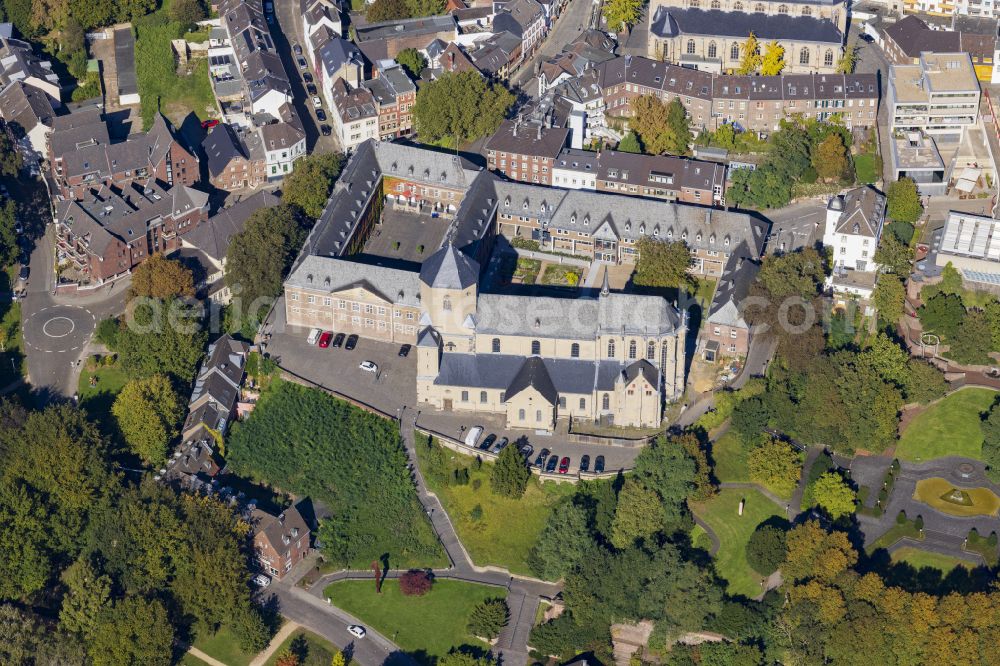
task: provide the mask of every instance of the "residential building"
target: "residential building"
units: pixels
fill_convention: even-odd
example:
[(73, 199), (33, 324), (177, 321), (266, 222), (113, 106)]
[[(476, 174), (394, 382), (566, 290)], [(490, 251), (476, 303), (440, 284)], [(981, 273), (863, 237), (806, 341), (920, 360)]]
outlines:
[(664, 155), (644, 155), (611, 151), (593, 153), (565, 147), (560, 153), (552, 170), (552, 185), (569, 189), (584, 189), (640, 196), (710, 206), (725, 205), (724, 193), (726, 180), (726, 168), (723, 164)]
[(16, 81), (9, 84), (0, 91), (0, 116), (5, 122), (8, 129), (17, 140), (21, 150), (32, 153), (39, 159), (47, 154), (49, 136), (52, 132), (55, 113), (49, 96), (40, 89), (20, 81)]
[(446, 43), (458, 41), (458, 29), (454, 15), (444, 15), (405, 19), (355, 26), (355, 42), (367, 59), (371, 62), (387, 59), (394, 59), (399, 52), (407, 48), (423, 49), (434, 40), (439, 39)]
[(980, 88), (969, 54), (960, 52), (946, 53), (921, 53), (917, 65), (890, 65), (887, 101), (890, 113), (890, 125), (892, 130), (924, 132), (935, 137), (954, 139), (964, 137), (966, 129), (975, 126), (979, 118)]
[(903, 0), (903, 12), (918, 12), (927, 16), (951, 18), (967, 16), (993, 18), (1000, 16), (1000, 10), (992, 0)]
[(452, 72), (479, 71), (467, 53), (456, 43), (452, 42), (445, 47), (439, 55), (435, 66), (440, 69), (442, 73)]
[(220, 0), (219, 5), (219, 17), (228, 34), (228, 44), (242, 80), (246, 108), (253, 114), (264, 114), (276, 119), (279, 115), (279, 108), (284, 104), (292, 104), (290, 82), (278, 55), (265, 17), (261, 0)]
[(127, 273), (151, 255), (160, 252), (167, 254), (181, 247), (181, 238), (207, 221), (209, 195), (181, 184), (166, 190), (153, 180), (143, 185), (132, 183), (119, 190), (100, 184), (77, 200), (67, 199), (55, 203), (56, 250), (58, 262), (66, 261), (95, 284)]
[[(649, 10), (649, 36), (646, 56), (713, 73), (733, 73), (740, 67), (741, 46), (752, 32), (762, 44), (774, 41), (784, 48), (785, 73), (835, 73), (842, 51), (845, 33), (836, 23), (804, 12), (812, 12), (816, 5), (812, 3), (785, 2), (779, 5), (761, 2), (758, 6), (773, 9), (775, 13), (764, 11), (722, 10), (720, 0), (714, 0), (711, 6), (719, 5), (720, 9), (696, 7), (700, 0), (692, 0), (682, 7), (672, 7), (662, 3)], [(732, 6), (743, 6), (740, 1)]]
[(588, 29), (571, 43), (565, 46), (559, 54), (542, 62), (538, 68), (539, 98), (550, 89), (561, 82), (581, 75), (598, 64), (615, 58), (614, 51), (617, 45), (613, 39), (599, 30)]
[(381, 70), (378, 78), (363, 82), (362, 85), (370, 91), (375, 103), (378, 114), (379, 138), (383, 140), (389, 140), (410, 135), (413, 129), (413, 116), (412, 109), (416, 100), (416, 87), (402, 67), (394, 63), (392, 66)]
[(338, 79), (333, 85), (333, 103), (331, 111), (333, 126), (342, 147), (350, 152), (368, 139), (379, 139), (380, 128), (379, 123), (380, 119), (374, 96), (368, 88), (362, 87), (351, 89), (342, 79)]
[(313, 52), (313, 63), (316, 76), (316, 84), (331, 109), (335, 106), (333, 99), (334, 84), (341, 79), (352, 88), (360, 86), (365, 76), (365, 63), (363, 53), (351, 42), (332, 35), (321, 30), (312, 37), (316, 40)]
[(256, 188), (267, 182), (267, 162), (262, 141), (258, 132), (237, 127), (222, 123), (210, 131), (202, 143), (207, 160), (209, 180), (214, 187), (225, 190)]
[(823, 244), (832, 251), (833, 272), (827, 279), (827, 285), (836, 293), (853, 295), (865, 299), (870, 299), (879, 273), (874, 257), (883, 231), (886, 203), (886, 197), (869, 185), (851, 190), (842, 195), (832, 197), (827, 208), (823, 239)]
[(701, 356), (708, 361), (716, 361), (733, 358), (745, 358), (749, 351), (752, 329), (744, 316), (744, 302), (759, 271), (760, 266), (758, 262), (734, 254), (730, 258), (727, 269), (718, 281), (701, 330), (698, 346)]
[(909, 15), (887, 26), (882, 32), (882, 47), (890, 63), (920, 65), (920, 54), (927, 52), (941, 53), (964, 52), (969, 54), (978, 79), (982, 81), (990, 81), (993, 73), (998, 40), (998, 27), (996, 19), (965, 17), (960, 20), (956, 17), (955, 30), (933, 29), (917, 16)]
[(188, 413), (182, 428), (182, 441), (195, 441), (205, 438), (215, 439), (214, 435), (224, 436), (235, 413), (244, 374), (244, 366), (251, 347), (247, 343), (235, 339), (227, 333), (209, 345), (207, 356), (198, 371), (188, 407)]
[(326, 29), (338, 36), (343, 35), (343, 26), (341, 17), (340, 8), (336, 3), (330, 0), (300, 0), (299, 9), (301, 13), (305, 48), (309, 50), (311, 59), (315, 65), (315, 60), (312, 56), (311, 37), (322, 29)]
[(485, 146), (489, 168), (498, 171), (515, 180), (544, 184), (548, 185), (552, 184), (552, 170), (556, 159), (567, 142), (570, 130), (564, 128), (547, 126), (543, 123), (522, 123), (520, 119), (504, 121), (498, 130), (487, 142)]
[(304, 128), (294, 107), (290, 104), (284, 104), (279, 109), (279, 121), (260, 125), (257, 129), (264, 151), (268, 181), (274, 181), (282, 178), (293, 170), (294, 162), (306, 155), (306, 137)]
[(1000, 221), (988, 216), (983, 216), (957, 211), (950, 211), (945, 224), (940, 247), (935, 258), (936, 265), (942, 267), (950, 263), (961, 273), (965, 287), (1000, 294)]
[(30, 43), (8, 37), (0, 37), (0, 88), (5, 88), (11, 83), (20, 81), (45, 93), (52, 101), (54, 106), (59, 106), (61, 98), (61, 85), (57, 75), (53, 72), (51, 62), (47, 60), (43, 60), (35, 55)]
[(510, 74), (523, 60), (523, 41), (521, 37), (509, 31), (501, 31), (478, 43), (478, 48), (469, 54), (471, 61), (478, 70), (489, 78), (500, 81), (506, 81)]
[(251, 520), (253, 527), (253, 541), (258, 563), (264, 572), (279, 580), (287, 574), (293, 566), (302, 561), (310, 553), (310, 530), (298, 509), (293, 504), (277, 516), (256, 508), (252, 511)]
[(200, 178), (198, 161), (193, 151), (184, 145), (179, 136), (162, 114), (155, 114), (153, 125), (147, 133), (130, 135), (125, 141), (111, 142), (108, 129), (100, 109), (92, 107), (66, 115), (52, 117), (53, 131), (49, 134), (48, 157), (54, 181), (59, 190), (56, 194), (64, 198), (80, 198), (86, 196), (89, 191), (102, 185), (123, 188), (132, 183), (144, 184), (155, 179), (169, 186), (194, 185)]
[(514, 0), (505, 5), (503, 9), (494, 16), (493, 23), (493, 29), (495, 33), (508, 32), (519, 38), (521, 42), (520, 54), (521, 60), (514, 63), (514, 68), (523, 60), (531, 57), (544, 38), (547, 31), (546, 13), (542, 5), (536, 0)]

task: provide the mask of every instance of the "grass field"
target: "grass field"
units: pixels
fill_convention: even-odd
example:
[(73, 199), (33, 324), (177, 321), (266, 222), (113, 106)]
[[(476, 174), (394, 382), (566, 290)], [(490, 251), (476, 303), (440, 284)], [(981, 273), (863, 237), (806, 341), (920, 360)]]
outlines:
[(403, 596), (396, 580), (385, 580), (381, 595), (376, 594), (373, 581), (342, 581), (331, 584), (324, 591), (325, 596), (332, 599), (332, 604), (346, 611), (425, 662), (448, 653), (451, 648), (463, 645), (486, 646), (468, 633), (466, 627), (470, 613), (475, 605), (487, 599), (506, 596), (506, 590), (500, 588), (449, 580), (437, 580), (428, 594), (418, 597)]
[(207, 634), (197, 637), (193, 646), (208, 655), (230, 666), (247, 666), (255, 655), (245, 653), (240, 649), (238, 641), (229, 628), (223, 625), (215, 635)]
[[(746, 559), (745, 548), (750, 536), (759, 524), (772, 517), (780, 515), (778, 507), (759, 492), (752, 489), (723, 489), (716, 497), (706, 502), (691, 505), (693, 512), (710, 526), (720, 540), (721, 546), (715, 558), (716, 569), (720, 576), (728, 581), (728, 593), (740, 594), (753, 598), (761, 592), (760, 581), (762, 576), (751, 568)], [(738, 516), (738, 506), (741, 499), (745, 499), (744, 516)]]
[(967, 388), (955, 392), (933, 404), (911, 421), (902, 434), (894, 454), (901, 460), (924, 461), (950, 455), (981, 459), (983, 436), (979, 425), (980, 414), (988, 410), (998, 393), (992, 390), (979, 388)]
[(913, 547), (906, 546), (898, 549), (891, 556), (893, 562), (906, 562), (918, 570), (924, 567), (930, 567), (938, 569), (946, 573), (957, 566), (970, 566), (970, 563), (960, 559), (926, 551)]
[(875, 155), (868, 153), (865, 153), (854, 156), (854, 161), (857, 179), (860, 184), (868, 184), (875, 183), (878, 179), (879, 175), (876, 171), (876, 164)]
[[(752, 482), (749, 475), (747, 465), (748, 453), (739, 435), (731, 429), (721, 437), (712, 443), (712, 455), (714, 463), (714, 471), (717, 478), (723, 482), (746, 483)], [(770, 491), (782, 498), (789, 499), (792, 493), (767, 484), (760, 484)]]
[[(93, 356), (86, 361), (79, 380), (78, 388), (79, 405), (94, 419), (103, 424), (111, 424), (113, 421), (110, 416), (112, 406), (116, 397), (128, 380), (124, 372), (116, 365), (105, 366), (100, 365), (95, 369), (90, 366)], [(96, 385), (91, 387), (91, 377), (97, 377)]]
[(286, 652), (290, 652), (297, 657), (299, 666), (330, 666), (333, 655), (339, 650), (335, 645), (315, 634), (304, 629), (293, 632), (278, 648), (265, 663), (265, 666), (275, 666), (280, 656)]
[(990, 490), (986, 488), (967, 488), (962, 490), (969, 503), (965, 504), (948, 501), (942, 498), (955, 489), (954, 483), (942, 478), (935, 477), (918, 481), (914, 493), (913, 498), (918, 500), (945, 514), (962, 517), (985, 515), (996, 515), (1000, 507), (1000, 498)]
[(499, 565), (517, 573), (532, 575), (527, 563), (527, 556), (545, 525), (554, 504), (563, 498), (573, 494), (575, 488), (569, 484), (541, 483), (533, 476), (523, 497), (514, 499), (494, 495), (490, 488), (491, 463), (484, 462), (481, 469), (476, 470), (474, 459), (442, 448), (447, 463), (446, 476), (456, 469), (469, 468), (469, 484), (443, 483), (440, 474), (427, 473), (430, 462), (424, 438), (418, 434), (418, 460), (425, 473), (429, 487), (440, 499), (470, 557), (478, 565)]

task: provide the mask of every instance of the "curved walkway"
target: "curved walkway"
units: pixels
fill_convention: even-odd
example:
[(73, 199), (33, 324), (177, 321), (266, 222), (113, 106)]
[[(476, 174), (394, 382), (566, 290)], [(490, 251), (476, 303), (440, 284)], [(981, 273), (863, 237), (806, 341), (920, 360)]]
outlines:
[(709, 553), (713, 558), (715, 556), (721, 546), (721, 541), (710, 526), (693, 512), (691, 512), (695, 523), (704, 530), (712, 543)]

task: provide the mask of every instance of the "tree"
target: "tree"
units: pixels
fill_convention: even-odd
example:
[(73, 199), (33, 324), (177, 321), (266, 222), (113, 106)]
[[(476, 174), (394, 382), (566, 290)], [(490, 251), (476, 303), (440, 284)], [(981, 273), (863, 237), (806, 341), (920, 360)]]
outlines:
[(300, 661), (299, 656), (290, 650), (286, 649), (279, 654), (275, 663), (275, 666), (300, 666)]
[(737, 403), (733, 408), (731, 424), (732, 428), (746, 441), (759, 437), (769, 423), (770, 416), (767, 404), (762, 396), (753, 396)]
[(104, 610), (98, 617), (93, 637), (87, 648), (94, 666), (169, 666), (172, 660), (173, 629), (166, 611), (159, 600), (147, 600), (138, 596), (129, 596)]
[(343, 156), (338, 153), (313, 153), (297, 161), (293, 172), (284, 178), (282, 201), (298, 207), (310, 218), (317, 219), (321, 216), (335, 182), (342, 168)]
[(660, 499), (655, 491), (646, 488), (634, 478), (629, 477), (626, 481), (620, 494), (614, 520), (611, 529), (611, 543), (617, 548), (622, 549), (629, 548), (637, 539), (647, 539), (657, 533), (664, 527), (663, 510)]
[(712, 498), (716, 494), (717, 489), (712, 479), (712, 468), (708, 460), (706, 452), (698, 438), (693, 432), (673, 437), (673, 441), (682, 446), (688, 457), (694, 461), (696, 470), (693, 480), (693, 488), (688, 498), (693, 501), (705, 501)]
[(505, 600), (501, 598), (492, 598), (479, 603), (472, 609), (467, 626), (469, 633), (474, 636), (481, 637), (491, 640), (499, 636), (500, 632), (507, 623), (509, 618), (509, 609)]
[[(697, 464), (687, 453), (676, 437), (659, 437), (641, 451), (635, 462), (632, 478), (648, 489), (655, 491), (663, 506), (662, 521), (668, 531), (680, 528), (688, 517), (686, 500), (696, 488)], [(623, 496), (619, 494), (619, 507)], [(619, 517), (616, 510), (615, 521)]]
[(198, 310), (179, 301), (151, 301), (142, 303), (133, 302), (130, 317), (128, 311), (115, 339), (116, 350), (123, 368), (129, 376), (136, 378), (159, 374), (167, 374), (182, 382), (187, 382), (193, 377), (198, 362), (202, 356), (206, 340), (206, 334), (202, 329)]
[(410, 11), (405, 0), (376, 0), (365, 7), (365, 18), (367, 22), (372, 23), (401, 19), (410, 17)]
[(860, 46), (856, 45), (846, 47), (837, 64), (837, 72), (843, 74), (853, 74), (859, 58)]
[(904, 386), (904, 394), (908, 402), (925, 404), (944, 396), (950, 388), (942, 372), (925, 361), (910, 358), (907, 363), (906, 382)]
[(127, 299), (142, 298), (151, 298), (165, 300), (181, 297), (193, 297), (195, 293), (193, 275), (190, 269), (186, 268), (180, 261), (166, 258), (160, 253), (156, 253), (137, 266), (132, 273)]
[(0, 121), (0, 175), (11, 177), (17, 177), (23, 165), (23, 157), (8, 132), (11, 129), (7, 122)]
[(456, 648), (452, 648), (449, 653), (437, 659), (437, 666), (493, 666), (493, 662), (487, 656), (483, 657), (478, 657), (465, 651)]
[(406, 0), (410, 16), (417, 17), (436, 15), (445, 13), (446, 0)]
[(954, 294), (961, 295), (963, 290), (963, 279), (961, 274), (954, 266), (950, 260), (942, 269), (941, 274), (941, 280), (936, 286), (939, 292), (950, 294)]
[(991, 350), (991, 332), (990, 325), (985, 314), (982, 310), (974, 309), (968, 311), (957, 330), (950, 340), (950, 348), (947, 355), (959, 363), (967, 365), (979, 365), (990, 364), (991, 360), (988, 355)]
[(667, 151), (676, 155), (685, 155), (689, 153), (689, 147), (693, 140), (690, 128), (690, 120), (680, 98), (674, 97), (667, 105), (667, 123), (670, 131)]
[(902, 278), (908, 276), (911, 270), (911, 262), (913, 258), (913, 250), (907, 245), (901, 243), (896, 236), (889, 234), (884, 234), (874, 256), (874, 262), (884, 269)]
[(791, 445), (773, 438), (768, 438), (763, 444), (750, 451), (747, 461), (748, 474), (751, 480), (764, 486), (783, 496), (789, 496), (794, 490), (799, 480), (801, 469), (800, 457), (798, 453)]
[(573, 503), (567, 503), (551, 513), (537, 541), (529, 553), (528, 562), (534, 574), (545, 580), (558, 580), (576, 565), (586, 554), (592, 542), (588, 526), (588, 515), (586, 510)]
[(870, 342), (869, 346), (860, 352), (857, 359), (857, 363), (872, 369), (882, 380), (900, 387), (906, 386), (909, 369), (908, 362), (909, 356), (902, 347), (884, 333), (880, 332)]
[(94, 338), (100, 343), (104, 345), (110, 350), (115, 351), (117, 344), (117, 339), (121, 326), (120, 322), (117, 319), (109, 317), (101, 320), (97, 325), (95, 329)]
[(475, 138), (494, 134), (514, 103), (514, 96), (501, 85), (488, 82), (477, 72), (453, 72), (444, 74), (437, 79), (420, 87), (414, 109), (418, 131), (425, 140), (436, 141), (448, 137), (461, 143)]
[(776, 41), (772, 41), (767, 44), (760, 66), (760, 74), (763, 76), (771, 76), (778, 75), (783, 71), (785, 64), (784, 57), (785, 49)]
[(639, 286), (663, 288), (686, 288), (692, 290), (697, 286), (696, 278), (689, 273), (692, 262), (691, 253), (685, 242), (660, 240), (644, 234), (640, 238), (637, 246), (639, 257), (633, 277), (634, 283)]
[(983, 461), (986, 465), (987, 476), (994, 482), (1000, 481), (1000, 406), (994, 404), (980, 424), (984, 440), (982, 448)]
[(153, 375), (145, 378), (135, 379), (127, 383), (116, 398), (112, 408), (118, 426), (129, 448), (149, 464), (156, 465), (165, 459), (169, 442), (178, 434), (178, 424), (184, 413), (184, 404), (168, 378), (163, 375)]
[(638, 154), (643, 152), (642, 147), (637, 136), (634, 131), (629, 131), (618, 144), (617, 150), (621, 152), (632, 153)]
[(818, 175), (826, 181), (837, 179), (841, 177), (847, 169), (848, 165), (845, 146), (840, 135), (836, 133), (831, 133), (817, 145), (812, 155), (812, 164)]
[(956, 335), (966, 316), (966, 311), (961, 298), (954, 294), (938, 293), (927, 300), (917, 311), (919, 319), (925, 331), (937, 334), (943, 338), (950, 338)]
[(0, 207), (0, 266), (7, 266), (13, 264), (18, 255), (18, 235), (16, 231), (17, 222), (16, 213), (16, 208), (13, 200), (7, 199)]
[(809, 300), (818, 294), (825, 279), (825, 261), (814, 248), (806, 248), (799, 251), (781, 255), (773, 255), (766, 257), (756, 278), (772, 298), (779, 299), (795, 295)]
[(204, 6), (200, 0), (172, 0), (169, 6), (170, 19), (189, 29), (199, 21), (206, 17), (206, 11)]
[(240, 314), (239, 320), (257, 321), (262, 310), (266, 309), (281, 292), (284, 276), (304, 240), (306, 232), (305, 223), (297, 208), (287, 204), (283, 204), (276, 207), (254, 211), (246, 223), (244, 229), (230, 240), (225, 269), (225, 282), (234, 294), (234, 310)]
[(516, 499), (522, 497), (526, 489), (531, 473), (517, 447), (509, 446), (503, 449), (498, 457), (491, 473), (490, 480), (492, 492), (498, 495)]
[(893, 220), (910, 223), (915, 223), (923, 213), (923, 208), (915, 182), (909, 178), (902, 178), (890, 184), (887, 193), (887, 213)]
[(761, 524), (751, 535), (746, 546), (746, 553), (747, 561), (754, 570), (763, 575), (767, 576), (774, 572), (785, 559), (786, 551), (786, 532), (778, 527), (767, 524)]
[(400, 575), (400, 590), (404, 596), (423, 596), (431, 590), (434, 581), (428, 572), (421, 570), (410, 570)]
[(676, 97), (665, 105), (658, 97), (651, 95), (643, 95), (632, 101), (633, 116), (628, 123), (630, 127), (637, 135), (646, 151), (651, 154), (670, 153), (680, 155), (686, 154), (691, 140), (690, 123), (682, 103)]
[(905, 288), (902, 281), (893, 274), (880, 274), (878, 278), (872, 297), (873, 303), (878, 312), (881, 319), (893, 326), (897, 323), (904, 313), (905, 293)]
[(609, 30), (616, 32), (622, 32), (637, 24), (641, 17), (642, 8), (644, 4), (642, 0), (609, 0), (603, 3), (602, 12)]
[(411, 78), (416, 79), (420, 78), (420, 73), (428, 66), (428, 62), (421, 52), (413, 48), (407, 48), (400, 51), (396, 56), (396, 60), (406, 71)]
[(855, 509), (856, 494), (844, 481), (838, 473), (828, 472), (819, 477), (813, 485), (813, 496), (817, 505), (824, 509), (834, 518), (853, 513)]
[(740, 46), (741, 58), (740, 64), (737, 70), (737, 74), (744, 75), (750, 75), (758, 72), (761, 67), (762, 59), (759, 50), (759, 43), (754, 33), (751, 31), (746, 41)]
[(343, 650), (336, 650), (331, 658), (331, 662), (330, 666), (347, 666), (346, 659)]
[(68, 567), (61, 575), (61, 579), (66, 589), (59, 615), (60, 626), (71, 633), (77, 634), (85, 640), (90, 640), (96, 627), (98, 617), (110, 601), (112, 581), (108, 576), (102, 574), (85, 558), (81, 558)]
[(786, 536), (787, 551), (785, 559), (781, 566), (782, 574), (785, 581), (794, 581), (814, 577), (822, 581), (831, 581), (857, 562), (857, 553), (852, 546), (847, 534), (841, 531), (828, 532), (815, 520), (810, 520), (789, 531)]

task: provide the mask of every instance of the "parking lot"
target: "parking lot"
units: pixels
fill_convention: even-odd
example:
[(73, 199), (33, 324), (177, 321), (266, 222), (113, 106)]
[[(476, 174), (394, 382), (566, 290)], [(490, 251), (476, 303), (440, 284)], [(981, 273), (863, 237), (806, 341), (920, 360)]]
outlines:
[[(512, 442), (529, 443), (533, 446), (532, 462), (542, 448), (549, 448), (552, 454), (571, 457), (569, 473), (576, 474), (582, 455), (591, 456), (591, 470), (597, 455), (605, 455), (606, 471), (630, 468), (640, 449), (596, 444), (581, 444), (527, 430), (506, 430), (502, 415), (467, 412), (441, 412), (416, 402), (416, 348), (405, 359), (398, 356), (400, 345), (360, 338), (357, 347), (350, 351), (343, 348), (322, 348), (307, 343), (309, 330), (284, 326), (284, 301), (279, 301), (270, 331), (272, 335), (265, 349), (287, 371), (319, 386), (347, 396), (394, 416), (404, 407), (419, 409), (418, 426), (461, 441), (470, 428), (480, 426), (484, 428), (484, 437), (489, 434), (506, 437)], [(378, 364), (378, 374), (361, 370), (358, 365), (367, 360)]]

